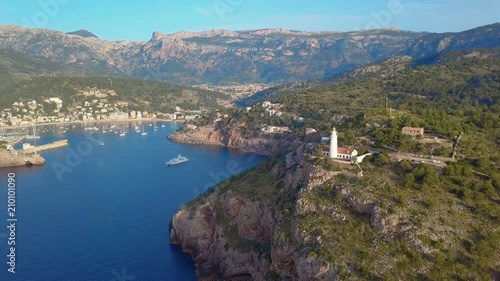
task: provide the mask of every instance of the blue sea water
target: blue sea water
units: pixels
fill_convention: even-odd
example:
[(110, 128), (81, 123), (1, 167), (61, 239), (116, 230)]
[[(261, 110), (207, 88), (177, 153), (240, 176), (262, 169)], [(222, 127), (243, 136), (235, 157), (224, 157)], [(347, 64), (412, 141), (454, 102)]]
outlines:
[[(0, 168), (0, 280), (25, 281), (127, 281), (196, 280), (192, 260), (177, 247), (169, 245), (169, 223), (176, 210), (212, 185), (234, 174), (250, 168), (263, 161), (266, 157), (215, 147), (182, 145), (170, 142), (165, 138), (179, 127), (174, 123), (158, 123), (157, 132), (146, 121), (144, 129), (149, 135), (143, 136), (133, 130), (133, 124), (126, 125), (130, 130), (125, 138), (109, 132), (103, 134), (101, 128), (109, 129), (110, 125), (94, 125), (101, 129), (91, 134), (83, 130), (82, 125), (66, 125), (67, 133), (59, 126), (39, 127), (42, 137), (36, 144), (41, 144), (60, 139), (69, 139), (70, 147), (41, 153), (48, 162), (41, 167)], [(8, 247), (7, 173), (15, 173), (16, 187), (16, 274), (8, 273)], [(189, 158), (190, 162), (167, 168), (164, 162), (180, 154)]]

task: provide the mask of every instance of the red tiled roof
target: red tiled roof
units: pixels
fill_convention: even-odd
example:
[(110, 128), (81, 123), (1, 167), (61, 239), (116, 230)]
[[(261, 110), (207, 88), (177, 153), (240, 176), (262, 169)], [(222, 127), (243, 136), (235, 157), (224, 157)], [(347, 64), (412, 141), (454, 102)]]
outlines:
[[(350, 155), (352, 151), (348, 148), (339, 147), (337, 150), (338, 153), (343, 154), (348, 154)], [(322, 148), (321, 148), (323, 152), (328, 152), (330, 151), (330, 147), (328, 146), (322, 146)]]
[(351, 153), (350, 149), (346, 148), (339, 147), (338, 149), (338, 153), (345, 154), (351, 154)]

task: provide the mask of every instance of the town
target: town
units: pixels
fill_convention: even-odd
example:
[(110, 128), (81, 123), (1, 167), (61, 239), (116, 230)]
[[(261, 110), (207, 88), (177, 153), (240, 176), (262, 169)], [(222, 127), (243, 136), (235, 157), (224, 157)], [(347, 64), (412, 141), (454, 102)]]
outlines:
[(116, 92), (112, 90), (89, 89), (81, 92), (77, 98), (78, 101), (65, 102), (59, 97), (52, 97), (41, 100), (21, 100), (14, 102), (11, 106), (0, 111), (0, 127), (19, 126), (28, 126), (36, 124), (62, 123), (73, 122), (117, 121), (143, 119), (158, 119), (170, 121), (181, 120), (192, 120), (199, 116), (204, 111), (189, 111), (176, 106), (175, 111), (170, 113), (160, 112), (149, 112), (146, 110), (134, 110), (130, 102), (121, 100), (117, 96)]

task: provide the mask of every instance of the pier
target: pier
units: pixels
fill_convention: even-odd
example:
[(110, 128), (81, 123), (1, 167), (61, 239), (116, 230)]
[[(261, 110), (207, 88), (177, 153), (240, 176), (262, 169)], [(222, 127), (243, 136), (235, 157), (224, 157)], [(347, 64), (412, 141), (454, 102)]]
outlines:
[(52, 143), (48, 144), (30, 147), (21, 151), (24, 154), (32, 154), (44, 151), (61, 148), (65, 147), (69, 145), (68, 140), (59, 140), (61, 141), (56, 141)]

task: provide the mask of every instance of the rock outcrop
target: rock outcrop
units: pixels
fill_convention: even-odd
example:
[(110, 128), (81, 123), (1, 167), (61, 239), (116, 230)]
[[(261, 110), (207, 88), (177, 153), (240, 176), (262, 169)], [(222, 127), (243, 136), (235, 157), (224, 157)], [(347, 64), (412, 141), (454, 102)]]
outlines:
[(211, 126), (205, 126), (192, 130), (184, 130), (178, 131), (168, 136), (169, 140), (180, 143), (223, 146), (231, 148), (235, 148), (247, 152), (254, 152), (263, 155), (269, 155), (289, 149), (293, 142), (285, 139), (275, 139), (262, 137), (246, 138), (244, 137), (237, 126), (221, 128), (216, 129)]
[[(283, 225), (280, 221), (286, 220), (295, 211), (282, 209), (279, 195), (263, 198), (255, 198), (230, 189), (223, 191), (219, 190), (196, 200), (178, 211), (173, 217), (170, 238), (172, 244), (180, 245), (183, 250), (191, 255), (195, 263), (199, 280), (272, 280), (279, 276), (299, 280), (335, 280), (337, 274), (331, 265), (307, 252), (299, 252), (299, 245), (304, 241), (292, 237), (300, 236), (300, 230), (290, 221), (291, 225)], [(266, 172), (276, 175), (272, 179), (283, 189), (299, 195), (301, 188), (310, 189), (328, 179), (329, 173), (318, 170), (312, 165), (304, 161), (303, 146), (299, 146), (294, 153), (287, 154), (288, 164), (284, 167), (282, 162), (278, 162)], [(284, 234), (290, 231), (294, 232), (291, 238)], [(311, 183), (310, 178), (322, 178)]]
[[(427, 232), (409, 217), (413, 215), (397, 209), (387, 194), (378, 197), (368, 191), (380, 188), (360, 187), (362, 180), (351, 171), (356, 167), (342, 166), (342, 171), (328, 170), (316, 165), (304, 153), (304, 145), (292, 145), (292, 151), (279, 160), (271, 160), (262, 164), (254, 170), (216, 187), (179, 210), (172, 219), (170, 238), (171, 243), (179, 246), (193, 258), (199, 280), (305, 280), (309, 281), (354, 280), (376, 279), (380, 276), (392, 276), (402, 260), (431, 255), (439, 251), (421, 240), (424, 234), (434, 241), (445, 240), (444, 236), (439, 237), (433, 232)], [(433, 264), (419, 264), (419, 273), (429, 271)], [(412, 254), (408, 256), (409, 249), (413, 249)]]
[(44, 158), (37, 154), (29, 155), (20, 154), (16, 155), (10, 154), (8, 151), (4, 150), (0, 150), (0, 167), (10, 167), (25, 166), (38, 165), (42, 165), (46, 162)]

